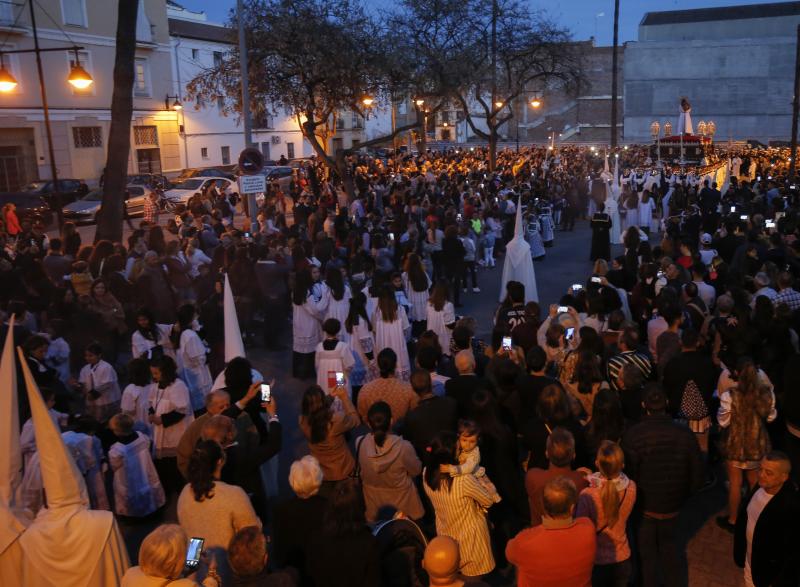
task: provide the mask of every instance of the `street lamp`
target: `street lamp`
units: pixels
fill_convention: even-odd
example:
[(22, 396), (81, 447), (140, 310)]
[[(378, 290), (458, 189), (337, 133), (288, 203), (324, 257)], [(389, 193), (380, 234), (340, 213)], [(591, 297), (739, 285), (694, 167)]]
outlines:
[(415, 101), (416, 106), (418, 107), (422, 107), (424, 104), (424, 99), (418, 98)]
[(7, 70), (4, 63), (2, 54), (0, 54), (0, 92), (7, 93), (13, 91), (17, 87), (18, 83), (11, 73)]
[[(66, 50), (74, 52), (75, 56), (67, 81), (75, 89), (84, 90), (93, 84), (92, 76), (80, 65), (78, 51), (84, 48), (74, 45), (67, 47), (52, 47), (40, 48), (34, 8), (34, 0), (28, 0), (31, 28), (34, 45), (34, 49), (18, 49), (6, 51), (0, 51), (0, 55), (5, 54), (14, 54), (31, 53), (35, 55), (47, 144), (52, 185), (52, 199), (55, 204), (59, 228), (63, 225), (63, 217), (61, 205), (61, 190), (55, 160), (53, 139), (41, 53), (46, 52), (62, 52)], [(0, 56), (0, 92), (9, 93), (17, 87), (17, 81), (5, 67)]]
[(171, 110), (179, 111), (183, 109), (183, 107), (179, 99), (179, 96), (175, 95), (176, 96), (167, 95), (165, 98), (165, 109), (168, 110), (170, 109), (170, 100), (175, 99), (171, 106)]
[(541, 100), (538, 97), (534, 97), (531, 101), (531, 106), (535, 109), (536, 109), (540, 108), (542, 104)]
[(367, 108), (371, 107), (375, 100), (371, 97), (367, 96), (362, 99), (362, 102)]
[(497, 108), (502, 108), (504, 104), (502, 101), (497, 101), (496, 100), (495, 105)]
[(91, 76), (80, 64), (77, 47), (74, 49), (75, 59), (67, 81), (75, 88), (79, 90), (85, 90), (94, 82)]

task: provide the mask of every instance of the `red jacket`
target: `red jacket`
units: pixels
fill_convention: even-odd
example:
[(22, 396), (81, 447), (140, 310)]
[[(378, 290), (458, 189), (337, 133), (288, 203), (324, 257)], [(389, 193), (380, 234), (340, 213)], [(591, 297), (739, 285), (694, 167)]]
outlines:
[(590, 587), (592, 570), (596, 551), (596, 538), (594, 524), (587, 518), (577, 518), (567, 525), (559, 527), (551, 527), (547, 520), (541, 525), (523, 530), (506, 545), (506, 559), (517, 567), (518, 587)]
[(14, 236), (18, 235), (21, 231), (21, 227), (17, 216), (14, 210), (8, 209), (5, 213), (5, 219), (6, 231), (10, 236)]

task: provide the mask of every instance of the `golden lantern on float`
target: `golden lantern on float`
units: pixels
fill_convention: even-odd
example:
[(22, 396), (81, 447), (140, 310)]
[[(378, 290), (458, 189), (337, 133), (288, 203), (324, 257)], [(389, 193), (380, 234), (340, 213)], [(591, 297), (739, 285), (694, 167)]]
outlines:
[(672, 136), (672, 125), (670, 121), (666, 121), (664, 125), (664, 135), (667, 136)]
[(707, 132), (707, 126), (705, 121), (702, 120), (698, 122), (697, 127), (697, 131), (700, 136), (705, 136)]
[(713, 121), (709, 121), (706, 126), (707, 133), (713, 140), (713, 137), (716, 132), (716, 125)]
[(653, 121), (650, 126), (650, 130), (651, 136), (654, 140), (659, 137), (660, 131), (660, 125), (658, 121)]

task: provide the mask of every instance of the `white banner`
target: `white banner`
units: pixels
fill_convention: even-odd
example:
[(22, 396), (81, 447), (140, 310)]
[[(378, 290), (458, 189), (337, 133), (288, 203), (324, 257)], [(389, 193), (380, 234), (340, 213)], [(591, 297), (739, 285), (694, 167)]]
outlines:
[(259, 174), (255, 175), (239, 176), (238, 180), (239, 186), (239, 190), (241, 194), (260, 193), (266, 192), (266, 176)]

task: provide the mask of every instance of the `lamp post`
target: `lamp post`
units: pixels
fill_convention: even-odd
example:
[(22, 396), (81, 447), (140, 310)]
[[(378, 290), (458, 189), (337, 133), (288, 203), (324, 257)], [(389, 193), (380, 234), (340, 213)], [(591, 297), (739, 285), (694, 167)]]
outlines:
[(656, 141), (657, 145), (657, 162), (660, 162), (661, 159), (660, 154), (660, 125), (658, 121), (653, 121), (650, 127), (651, 137)]
[(73, 87), (79, 90), (86, 90), (93, 82), (92, 76), (80, 65), (78, 51), (84, 47), (74, 46), (40, 49), (33, 0), (28, 0), (34, 45), (34, 49), (2, 51), (0, 47), (0, 92), (8, 93), (14, 90), (18, 84), (16, 80), (5, 67), (2, 57), (3, 54), (16, 54), (31, 53), (35, 54), (45, 128), (51, 177), (53, 183), (52, 200), (55, 204), (59, 230), (62, 226), (63, 222), (61, 203), (61, 196), (55, 159), (52, 133), (41, 53), (48, 52), (70, 50), (75, 52), (75, 60), (67, 80)]
[[(171, 109), (177, 112), (181, 111), (183, 108), (178, 96), (166, 95), (165, 100), (165, 109), (167, 110)], [(170, 100), (174, 100), (171, 105), (170, 104)]]

